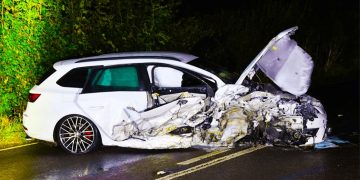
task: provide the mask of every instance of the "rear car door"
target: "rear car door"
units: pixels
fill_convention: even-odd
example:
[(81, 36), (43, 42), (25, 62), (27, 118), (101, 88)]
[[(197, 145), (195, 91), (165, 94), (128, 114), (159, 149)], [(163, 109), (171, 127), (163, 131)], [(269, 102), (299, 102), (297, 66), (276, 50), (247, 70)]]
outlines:
[(88, 117), (96, 124), (99, 129), (104, 131), (106, 135), (111, 136), (113, 126), (123, 120), (126, 115), (124, 108), (130, 107), (138, 111), (142, 111), (147, 108), (148, 94), (144, 87), (144, 82), (140, 70), (140, 66), (136, 65), (119, 65), (115, 66), (110, 66), (93, 69), (82, 91), (77, 98), (77, 103), (80, 108), (85, 114)]

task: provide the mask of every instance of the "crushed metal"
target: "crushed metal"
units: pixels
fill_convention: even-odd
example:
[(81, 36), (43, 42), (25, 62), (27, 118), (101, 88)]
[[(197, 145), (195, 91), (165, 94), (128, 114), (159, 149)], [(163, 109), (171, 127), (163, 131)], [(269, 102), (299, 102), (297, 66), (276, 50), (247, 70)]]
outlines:
[[(123, 116), (119, 118), (119, 122), (113, 126), (112, 139), (116, 141), (133, 140), (132, 145), (138, 148), (155, 149), (185, 148), (193, 146), (222, 147), (232, 147), (238, 144), (264, 144), (284, 146), (312, 146), (323, 141), (325, 137), (327, 118), (322, 104), (316, 99), (305, 94), (310, 85), (310, 79), (313, 67), (313, 63), (310, 56), (298, 46), (289, 36), (293, 34), (296, 28), (281, 33), (269, 43), (267, 47), (262, 51), (246, 69), (236, 84), (229, 84), (219, 88), (213, 97), (209, 96), (205, 97), (186, 92), (163, 96), (170, 103), (165, 103), (148, 110), (140, 112), (130, 107), (124, 109)], [(250, 80), (259, 69), (276, 84), (278, 88), (265, 84), (258, 84)], [(150, 96), (154, 99), (158, 99), (160, 95), (155, 92)], [(169, 83), (181, 84), (181, 80)]]

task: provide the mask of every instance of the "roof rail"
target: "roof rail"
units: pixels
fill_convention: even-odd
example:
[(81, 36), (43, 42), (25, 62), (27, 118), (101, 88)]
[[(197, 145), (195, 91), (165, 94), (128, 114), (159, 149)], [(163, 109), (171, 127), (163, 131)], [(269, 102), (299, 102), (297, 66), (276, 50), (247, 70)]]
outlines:
[(102, 57), (96, 58), (82, 59), (75, 62), (76, 63), (91, 62), (96, 61), (113, 60), (130, 59), (149, 58), (154, 59), (166, 59), (178, 61), (182, 61), (181, 60), (173, 57), (165, 56), (117, 56), (119, 57), (114, 56), (112, 57)]

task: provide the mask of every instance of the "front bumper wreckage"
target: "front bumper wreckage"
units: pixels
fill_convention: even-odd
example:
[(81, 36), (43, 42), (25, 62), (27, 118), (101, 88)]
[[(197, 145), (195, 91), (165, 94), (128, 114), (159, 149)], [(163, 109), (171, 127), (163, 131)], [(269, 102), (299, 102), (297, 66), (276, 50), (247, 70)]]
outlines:
[(314, 145), (317, 143), (322, 142), (325, 135), (326, 121), (326, 115), (321, 103), (317, 100), (307, 95), (303, 95), (299, 97), (293, 96), (289, 94), (274, 94), (262, 91), (256, 91), (250, 92), (248, 87), (240, 85), (225, 85), (216, 92), (215, 97), (208, 99), (203, 99), (200, 97), (193, 97), (191, 94), (187, 93), (177, 100), (145, 112), (136, 112), (133, 108), (128, 108), (124, 110), (127, 117), (120, 123), (114, 126), (112, 136), (115, 141), (123, 141), (134, 138), (152, 142), (142, 148), (148, 149), (185, 148), (193, 146), (228, 147), (234, 146), (237, 142), (244, 143), (257, 143), (278, 145), (285, 146), (301, 146)]

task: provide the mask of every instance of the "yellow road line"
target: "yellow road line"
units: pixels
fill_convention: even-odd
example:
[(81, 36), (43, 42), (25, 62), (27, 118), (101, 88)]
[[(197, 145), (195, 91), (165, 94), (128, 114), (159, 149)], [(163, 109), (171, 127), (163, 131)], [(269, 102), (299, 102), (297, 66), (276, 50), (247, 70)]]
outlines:
[(229, 149), (225, 149), (227, 150), (220, 150), (214, 151), (210, 153), (197, 157), (181, 162), (177, 163), (179, 165), (188, 165), (195, 162), (208, 158), (212, 156), (213, 156), (229, 151)]
[(168, 180), (176, 178), (192, 173), (209, 167), (226, 161), (243, 155), (253, 152), (260, 149), (264, 148), (266, 146), (259, 145), (256, 147), (254, 147), (243, 150), (238, 152), (221, 157), (202, 164), (177, 172), (157, 179), (158, 180)]
[(10, 149), (15, 149), (28, 146), (38, 144), (38, 142), (34, 142), (36, 143), (33, 143), (22, 145), (17, 146), (3, 149), (0, 149), (0, 153), (2, 151), (12, 150)]

